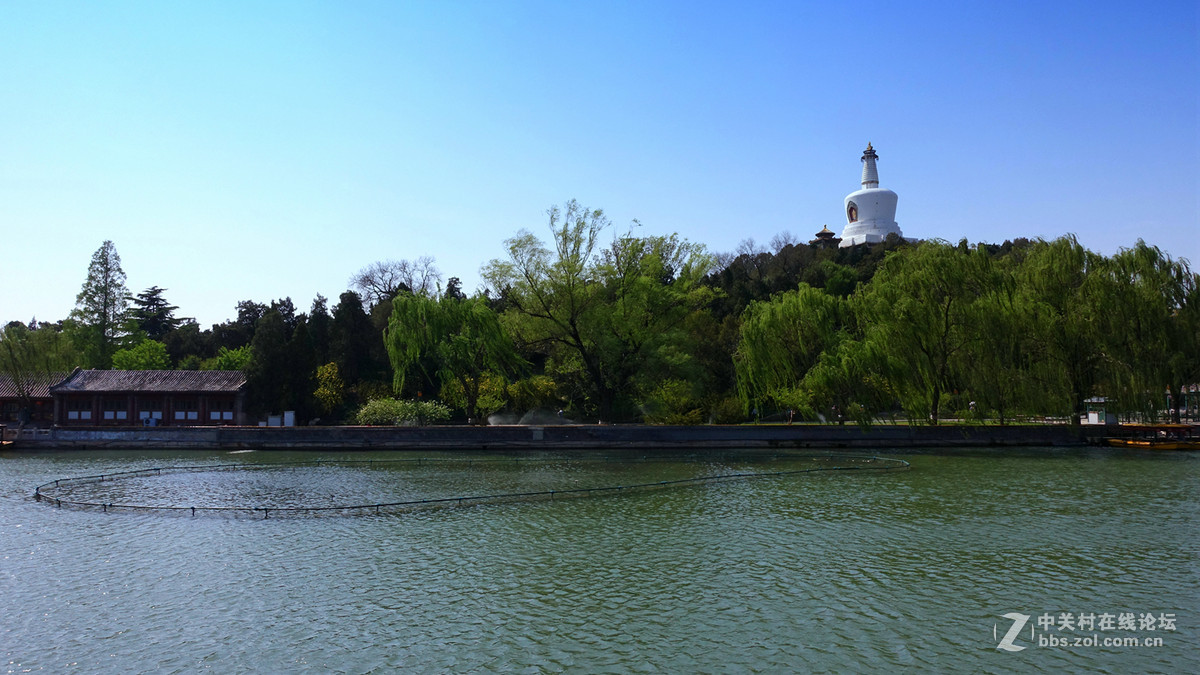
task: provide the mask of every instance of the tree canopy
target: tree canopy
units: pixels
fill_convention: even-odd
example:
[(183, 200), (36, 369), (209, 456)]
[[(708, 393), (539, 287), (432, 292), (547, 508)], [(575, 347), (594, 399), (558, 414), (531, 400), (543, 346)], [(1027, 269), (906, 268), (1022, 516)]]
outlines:
[(765, 246), (746, 238), (734, 252), (715, 255), (677, 235), (646, 235), (637, 221), (621, 231), (602, 212), (573, 201), (548, 209), (548, 239), (520, 229), (481, 271), (489, 287), (469, 298), (454, 275), (444, 287), (432, 257), (376, 262), (360, 270), (334, 304), (318, 294), (305, 314), (291, 298), (239, 301), (234, 318), (207, 328), (178, 316), (159, 285), (131, 297), (115, 246), (107, 240), (93, 256), (74, 309), (64, 322), (10, 322), (0, 333), (0, 369), (19, 383), (78, 367), (144, 369), (245, 369), (254, 412), (295, 410), (299, 419), (348, 420), (365, 403), (397, 396), (420, 400), (439, 398), (461, 419), (482, 422), (495, 410), (517, 418), (550, 407), (551, 419), (665, 423), (740, 422), (756, 409), (767, 420), (800, 419), (859, 422), (903, 416), (911, 423), (938, 424), (950, 418), (1004, 422), (1033, 417), (1076, 422), (1096, 399), (1127, 419), (1172, 419), (1196, 418), (1200, 375), (1200, 282), (1186, 260), (1178, 260), (1141, 241), (1108, 256), (1086, 249), (1074, 236), (987, 244), (900, 240), (842, 249), (780, 233)]
[(439, 381), (441, 391), (459, 399), (468, 419), (483, 424), (487, 414), (495, 411), (503, 401), (487, 395), (489, 380), (498, 380), (501, 384), (524, 365), (510, 337), (505, 333), (496, 314), (482, 297), (462, 299), (446, 296), (435, 298), (422, 295), (402, 294), (393, 300), (394, 309), (384, 336), (394, 372), (394, 391), (403, 391), (405, 379), (412, 369), (428, 366), (434, 372), (425, 372)]
[(93, 255), (88, 270), (87, 276), (76, 299), (76, 306), (70, 315), (74, 334), (88, 364), (93, 367), (106, 368), (110, 366), (113, 353), (120, 347), (121, 340), (129, 334), (128, 317), (130, 294), (126, 287), (126, 276), (121, 266), (121, 260), (112, 241), (106, 240)]
[(182, 322), (174, 317), (174, 312), (179, 308), (170, 304), (161, 296), (165, 290), (157, 286), (153, 286), (136, 296), (133, 300), (134, 307), (130, 310), (130, 316), (136, 323), (138, 328), (151, 340), (161, 340), (166, 335), (180, 326)]
[(506, 324), (519, 344), (542, 355), (548, 372), (571, 390), (586, 412), (608, 420), (625, 418), (635, 413), (638, 390), (645, 391), (650, 379), (686, 374), (694, 359), (684, 345), (689, 337), (684, 329), (686, 319), (712, 299), (713, 290), (699, 283), (712, 264), (703, 247), (676, 237), (636, 237), (631, 232), (614, 238), (608, 246), (601, 245), (601, 234), (612, 225), (602, 211), (585, 208), (573, 200), (548, 212), (552, 243), (549, 249), (528, 230), (506, 241), (507, 258), (492, 260), (485, 268), (484, 276), (501, 294), (501, 304), (506, 307)]

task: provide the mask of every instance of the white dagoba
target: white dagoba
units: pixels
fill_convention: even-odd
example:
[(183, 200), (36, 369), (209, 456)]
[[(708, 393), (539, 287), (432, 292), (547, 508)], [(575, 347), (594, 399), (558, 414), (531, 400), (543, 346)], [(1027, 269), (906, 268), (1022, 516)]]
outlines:
[(856, 245), (882, 242), (890, 233), (903, 237), (895, 218), (897, 196), (895, 192), (877, 187), (879, 183), (876, 161), (879, 158), (869, 142), (861, 159), (863, 166), (861, 189), (848, 195), (844, 200), (847, 224), (842, 234), (842, 240), (838, 247), (847, 247)]

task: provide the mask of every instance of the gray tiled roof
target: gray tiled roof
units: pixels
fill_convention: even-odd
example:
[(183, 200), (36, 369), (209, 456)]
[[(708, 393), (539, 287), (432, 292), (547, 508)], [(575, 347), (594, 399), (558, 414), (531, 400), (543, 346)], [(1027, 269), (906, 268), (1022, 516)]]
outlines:
[(135, 371), (117, 370), (78, 370), (67, 379), (51, 387), (50, 391), (55, 394), (93, 392), (156, 392), (235, 393), (241, 389), (246, 381), (244, 373), (236, 371), (139, 370)]
[[(24, 379), (24, 388), (31, 398), (50, 398), (50, 386), (61, 381), (70, 374), (66, 372), (54, 372), (28, 375)], [(16, 382), (9, 374), (0, 374), (0, 398), (20, 398), (21, 394)]]

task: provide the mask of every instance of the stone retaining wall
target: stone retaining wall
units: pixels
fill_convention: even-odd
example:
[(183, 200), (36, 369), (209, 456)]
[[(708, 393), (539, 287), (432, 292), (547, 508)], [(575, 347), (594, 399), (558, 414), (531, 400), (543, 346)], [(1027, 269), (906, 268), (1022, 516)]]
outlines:
[(1103, 427), (1035, 426), (943, 427), (875, 426), (864, 429), (852, 426), (781, 425), (694, 426), (599, 425), (548, 426), (322, 427), (177, 427), (114, 429), (56, 428), (18, 437), (9, 450), (83, 448), (158, 449), (170, 448), (211, 449), (458, 449), (471, 450), (504, 449), (549, 450), (578, 448), (840, 448), (987, 447), (1026, 446), (1079, 446), (1098, 440), (1104, 433)]

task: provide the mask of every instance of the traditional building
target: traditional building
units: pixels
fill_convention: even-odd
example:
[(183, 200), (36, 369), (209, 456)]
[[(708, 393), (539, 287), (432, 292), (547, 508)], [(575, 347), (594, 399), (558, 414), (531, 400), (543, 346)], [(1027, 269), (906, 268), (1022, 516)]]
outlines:
[(11, 427), (23, 426), (38, 427), (50, 426), (53, 422), (53, 402), (49, 390), (50, 386), (62, 380), (68, 375), (64, 372), (30, 375), (16, 380), (10, 375), (0, 374), (0, 422)]
[(819, 249), (832, 248), (838, 247), (842, 239), (836, 237), (834, 232), (829, 230), (827, 226), (823, 226), (822, 230), (815, 234), (815, 239), (809, 241), (809, 245)]
[(241, 425), (246, 423), (244, 405), (246, 379), (242, 371), (177, 371), (155, 370), (137, 371), (76, 369), (69, 377), (48, 388), (53, 400), (53, 419), (56, 424), (66, 426), (154, 426)]
[(848, 195), (844, 201), (847, 224), (843, 232), (840, 247), (844, 247), (881, 242), (891, 234), (903, 237), (895, 218), (897, 199), (896, 193), (890, 190), (880, 188), (876, 162), (879, 156), (869, 143), (861, 159), (863, 165), (861, 189)]

